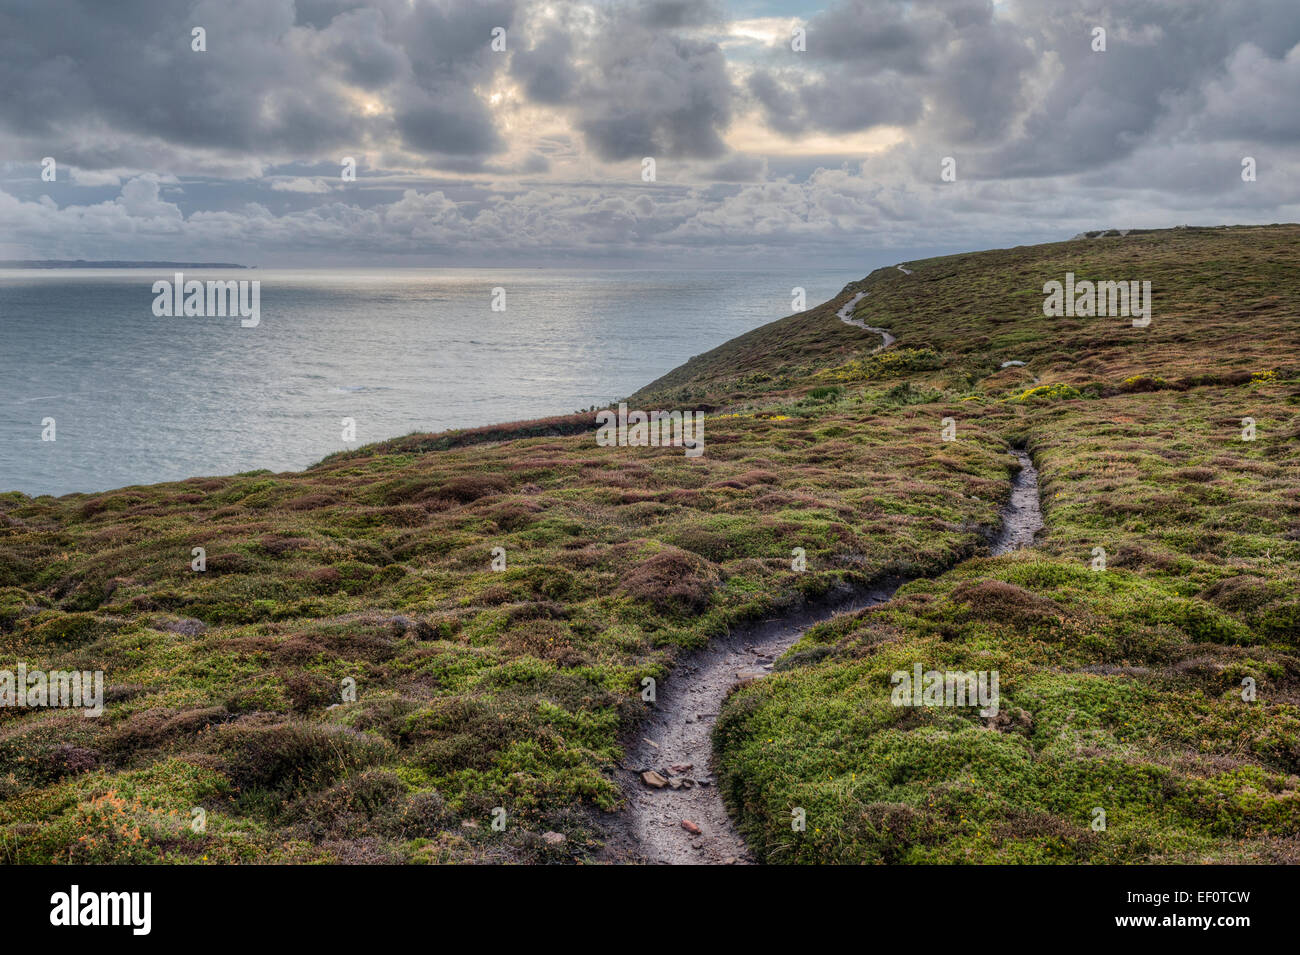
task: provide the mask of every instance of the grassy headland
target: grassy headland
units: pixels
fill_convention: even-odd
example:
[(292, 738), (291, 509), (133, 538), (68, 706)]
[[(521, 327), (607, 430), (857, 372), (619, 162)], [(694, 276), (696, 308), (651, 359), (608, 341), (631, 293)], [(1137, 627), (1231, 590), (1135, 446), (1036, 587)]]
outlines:
[[(868, 275), (858, 316), (899, 336), (895, 348), (870, 356), (879, 339), (834, 317), (845, 297), (753, 331), (686, 364), (628, 399), (632, 408), (708, 408), (705, 456), (694, 460), (671, 448), (598, 448), (584, 416), (442, 435), (414, 435), (332, 457), (301, 473), (255, 473), (56, 498), (0, 495), (0, 668), (104, 670), (110, 687), (105, 714), (0, 707), (0, 861), (542, 861), (584, 858), (598, 847), (596, 820), (620, 798), (609, 772), (641, 710), (641, 678), (665, 676), (677, 655), (736, 624), (833, 589), (893, 575), (920, 577), (888, 604), (812, 630), (773, 676), (733, 695), (717, 727), (720, 781), (754, 852), (771, 861), (1294, 861), (1300, 826), (1300, 313), (1300, 226), (1156, 232), (932, 259)], [(1156, 304), (1149, 328), (1116, 318), (1043, 318), (1041, 286), (1069, 270), (1079, 278), (1151, 280)], [(924, 668), (1001, 671), (1002, 713), (987, 722), (972, 711), (892, 707), (889, 673)], [(1008, 489), (1011, 443), (1027, 445), (1041, 473), (1046, 531), (1035, 551), (994, 559), (982, 555)], [(807, 831), (790, 830), (793, 807), (806, 809)], [(808, 571), (791, 570), (792, 549), (806, 549)], [(945, 417), (956, 420), (957, 441), (939, 439)], [(1243, 417), (1256, 420), (1256, 440), (1241, 441)], [(202, 546), (207, 570), (191, 571), (192, 548)], [(504, 833), (490, 827), (496, 806), (508, 813)], [(1097, 546), (1108, 555), (1104, 572), (1089, 569)], [(1255, 702), (1240, 698), (1245, 677), (1257, 684)], [(1107, 813), (1104, 832), (1089, 826), (1097, 806)]]

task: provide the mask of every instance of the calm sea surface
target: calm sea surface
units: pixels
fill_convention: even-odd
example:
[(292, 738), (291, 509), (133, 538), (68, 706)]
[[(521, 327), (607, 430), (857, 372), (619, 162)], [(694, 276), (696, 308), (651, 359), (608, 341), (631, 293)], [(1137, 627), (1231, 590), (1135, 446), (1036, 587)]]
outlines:
[[(59, 494), (266, 468), (277, 471), (303, 468), (332, 452), (399, 435), (566, 413), (626, 396), (675, 366), (743, 332), (791, 313), (791, 288), (805, 287), (809, 306), (828, 299), (861, 274), (837, 270), (764, 271), (350, 270), (185, 271), (185, 279), (260, 280), (260, 325), (244, 329), (238, 317), (155, 317), (153, 283), (174, 273), (143, 270), (0, 270), (0, 491)], [(344, 443), (340, 421), (347, 416), (356, 421), (356, 440)], [(505, 288), (505, 312), (491, 310), (494, 288)], [(45, 418), (55, 419), (55, 441), (41, 440)]]

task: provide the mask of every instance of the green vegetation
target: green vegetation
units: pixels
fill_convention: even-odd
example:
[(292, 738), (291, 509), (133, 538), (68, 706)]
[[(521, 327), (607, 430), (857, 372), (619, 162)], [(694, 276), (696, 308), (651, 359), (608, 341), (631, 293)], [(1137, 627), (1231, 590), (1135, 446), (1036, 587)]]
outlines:
[[(868, 862), (1293, 862), (1300, 823), (1300, 593), (1300, 482), (1296, 481), (1300, 380), (1286, 387), (1240, 394), (1221, 389), (1108, 399), (1104, 416), (1086, 400), (1028, 423), (1031, 451), (1045, 477), (1043, 501), (1048, 531), (1035, 551), (969, 561), (943, 576), (906, 585), (889, 604), (815, 628), (794, 648), (783, 671), (732, 696), (716, 731), (725, 793), (739, 810), (750, 845), (771, 861)], [(926, 670), (1000, 672), (1001, 712), (986, 720), (973, 708), (892, 706), (890, 674), (918, 663)], [(1269, 437), (1240, 442), (1239, 406), (1271, 424)], [(791, 807), (806, 809), (807, 832), (790, 831)], [(1104, 833), (1090, 827), (1097, 806), (1107, 814)], [(1106, 570), (1093, 571), (1094, 546), (1106, 552)], [(1255, 681), (1256, 701), (1241, 698), (1246, 677)], [(1126, 437), (1132, 434), (1163, 435), (1159, 443)]]
[[(710, 418), (705, 459), (688, 460), (679, 449), (598, 448), (591, 433), (424, 452), (417, 437), (334, 457), (303, 474), (251, 474), (61, 498), (0, 497), (0, 667), (104, 669), (108, 685), (106, 713), (99, 720), (62, 710), (0, 710), (0, 857), (7, 861), (406, 861), (568, 858), (594, 849), (593, 810), (614, 808), (620, 795), (608, 773), (620, 755), (619, 739), (641, 713), (640, 680), (665, 674), (677, 654), (741, 621), (849, 582), (865, 583), (882, 575), (933, 573), (978, 550), (1009, 472), (992, 434), (935, 460), (926, 420), (881, 419), (862, 429), (863, 409), (836, 404), (837, 391), (816, 397), (817, 415), (793, 408)], [(512, 820), (504, 835), (490, 830), (491, 812), (501, 805)], [(790, 570), (790, 551), (806, 548), (809, 572)], [(569, 836), (562, 852), (539, 839), (549, 829)], [(192, 547), (206, 549), (206, 571), (191, 571)], [(206, 812), (206, 833), (189, 829), (195, 807)], [(356, 680), (356, 702), (341, 700), (345, 678)], [(505, 570), (490, 566), (497, 546), (505, 549)]]
[[(105, 714), (0, 708), (0, 862), (568, 861), (598, 851), (600, 818), (620, 800), (610, 772), (642, 711), (639, 682), (729, 627), (851, 583), (917, 576), (892, 602), (812, 629), (772, 676), (733, 694), (717, 726), (718, 779), (754, 852), (771, 861), (1293, 861), (1300, 828), (1300, 317), (1300, 226), (1157, 232), (941, 258), (869, 275), (858, 316), (899, 336), (896, 348), (870, 355), (879, 338), (835, 319), (844, 298), (766, 326), (691, 361), (629, 399), (632, 407), (708, 408), (705, 456), (692, 461), (675, 448), (597, 448), (587, 415), (402, 439), (334, 456), (299, 474), (253, 473), (52, 499), (0, 494), (0, 668), (103, 669), (108, 683)], [(1151, 326), (1137, 330), (1125, 319), (1044, 319), (1040, 288), (1069, 269), (1080, 278), (1150, 279), (1156, 298)], [(1001, 712), (891, 706), (890, 673), (923, 667), (1001, 672)], [(1040, 471), (1046, 530), (1035, 550), (991, 559), (985, 545), (1008, 493), (1009, 445), (1026, 445)], [(808, 572), (791, 571), (792, 548), (806, 548)], [(958, 440), (940, 441), (942, 418), (957, 420)], [(806, 810), (807, 832), (791, 831), (791, 809)], [(506, 832), (491, 830), (493, 808), (507, 809)], [(192, 548), (202, 546), (207, 570), (191, 571)], [(1094, 807), (1106, 810), (1106, 831), (1090, 828)], [(1256, 440), (1241, 441), (1245, 417), (1255, 419)], [(492, 570), (493, 548), (505, 548), (506, 569)], [(1241, 700), (1244, 679), (1255, 681), (1257, 700)]]

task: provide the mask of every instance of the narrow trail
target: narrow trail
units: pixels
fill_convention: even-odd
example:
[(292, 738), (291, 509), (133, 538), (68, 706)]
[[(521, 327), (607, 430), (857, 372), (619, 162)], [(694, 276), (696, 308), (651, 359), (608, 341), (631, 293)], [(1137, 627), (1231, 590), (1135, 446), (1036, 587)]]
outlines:
[[(859, 302), (867, 296), (867, 292), (863, 291), (857, 293), (838, 310), (837, 317), (844, 323), (878, 334), (882, 336), (882, 344), (872, 351), (878, 351), (889, 347), (897, 341), (896, 337), (885, 329), (867, 325), (864, 321), (854, 318), (854, 312)], [(896, 265), (897, 269), (907, 275), (913, 274), (913, 270), (909, 270), (901, 265)]]
[[(889, 600), (905, 580), (893, 580), (868, 589), (845, 590), (824, 602), (738, 629), (679, 662), (668, 679), (659, 685), (650, 717), (641, 725), (616, 774), (627, 806), (608, 830), (604, 857), (609, 861), (630, 861), (654, 864), (749, 864), (754, 862), (728, 814), (713, 776), (712, 732), (725, 699), (735, 687), (767, 675), (777, 659), (812, 626), (841, 613), (852, 612)], [(997, 556), (1031, 544), (1043, 524), (1039, 503), (1037, 471), (1026, 451), (1010, 450), (1020, 464), (998, 534), (990, 548)], [(868, 293), (859, 292), (836, 313), (843, 322), (882, 335), (884, 349), (896, 342), (894, 335), (853, 318), (853, 310)]]
[[(718, 639), (680, 663), (659, 687), (651, 717), (640, 725), (637, 741), (629, 748), (618, 775), (627, 802), (625, 826), (613, 839), (615, 852), (651, 864), (750, 864), (753, 860), (727, 812), (712, 775), (712, 731), (723, 701), (735, 686), (766, 676), (775, 661), (813, 624), (887, 600), (903, 581), (859, 592), (847, 591), (837, 600), (785, 616), (768, 619)], [(654, 771), (670, 782), (659, 789), (647, 784), (641, 774)], [(685, 820), (699, 829), (697, 834), (682, 825)]]
[(1011, 454), (1015, 456), (1022, 467), (1012, 482), (1012, 494), (1002, 513), (1002, 524), (999, 534), (991, 546), (991, 552), (995, 556), (1032, 545), (1037, 534), (1044, 526), (1039, 497), (1038, 474), (1028, 454), (1022, 450), (1011, 450)]
[(837, 313), (837, 317), (845, 323), (881, 335), (883, 340), (882, 344), (877, 347), (876, 351), (889, 347), (898, 339), (885, 329), (869, 326), (863, 321), (853, 317), (854, 310), (859, 302), (867, 296), (868, 292), (857, 292)]
[[(652, 864), (749, 864), (754, 862), (728, 814), (712, 774), (712, 732), (722, 704), (734, 687), (765, 676), (779, 657), (813, 624), (889, 600), (903, 581), (899, 580), (869, 590), (845, 593), (837, 600), (758, 623), (714, 641), (676, 666), (669, 679), (660, 684), (651, 717), (638, 727), (638, 738), (628, 749), (617, 776), (628, 804), (607, 844), (607, 857), (620, 861), (641, 861)], [(1026, 452), (1012, 450), (1022, 469), (1013, 477), (1011, 498), (1002, 513), (1002, 526), (990, 549), (995, 556), (1031, 545), (1043, 522), (1039, 505), (1037, 472)]]

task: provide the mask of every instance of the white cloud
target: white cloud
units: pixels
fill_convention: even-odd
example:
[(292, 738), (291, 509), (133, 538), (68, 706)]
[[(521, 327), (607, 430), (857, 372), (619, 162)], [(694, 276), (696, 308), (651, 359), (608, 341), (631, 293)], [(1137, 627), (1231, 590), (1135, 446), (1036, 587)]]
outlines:
[(118, 171), (108, 170), (89, 170), (73, 167), (71, 171), (71, 179), (76, 185), (84, 187), (97, 187), (112, 186), (116, 187), (121, 185), (121, 176)]
[(298, 177), (290, 179), (273, 179), (269, 188), (275, 191), (279, 191), (312, 194), (330, 193), (332, 187), (322, 179)]
[[(193, 59), (183, 6), (149, 0), (119, 8), (50, 0), (52, 13), (14, 18), (0, 41), (0, 169), (5, 169), (0, 215), (6, 250), (28, 257), (283, 259), (347, 262), (351, 255), (486, 264), (622, 259), (698, 262), (753, 254), (815, 262), (892, 244), (951, 248), (1039, 240), (1099, 227), (1294, 219), (1300, 170), (1300, 10), (1292, 0), (1229, 4), (1214, 0), (1006, 0), (910, 4), (887, 0), (832, 0), (825, 10), (800, 21), (766, 5), (763, 18), (731, 19), (716, 0), (641, 3), (426, 0), (204, 0), (211, 52)], [(60, 182), (46, 186), (35, 175), (45, 154), (59, 158)], [(344, 185), (336, 173), (345, 154), (361, 158), (359, 182)], [(1090, 52), (1090, 26), (1103, 21), (1110, 28), (1107, 53)], [(1244, 185), (1237, 174), (1243, 154), (1259, 159), (1260, 181)], [(789, 30), (796, 21), (809, 29), (806, 54), (789, 50)], [(508, 53), (489, 50), (490, 26), (509, 26)], [(957, 157), (959, 182), (939, 183), (939, 161)], [(86, 203), (86, 187), (120, 189), (109, 202)], [(658, 182), (639, 179), (644, 154), (658, 159)]]

